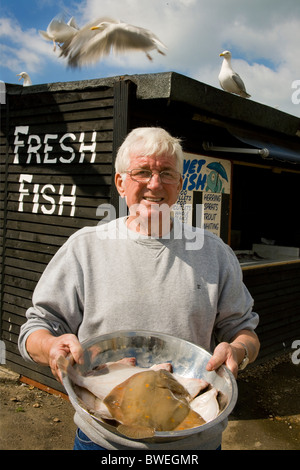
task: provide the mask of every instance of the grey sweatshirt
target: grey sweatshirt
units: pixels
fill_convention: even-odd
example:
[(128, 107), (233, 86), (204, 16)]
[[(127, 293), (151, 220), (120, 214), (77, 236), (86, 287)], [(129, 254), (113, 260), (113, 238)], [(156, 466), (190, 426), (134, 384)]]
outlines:
[[(201, 346), (212, 352), (217, 342), (230, 341), (235, 334), (242, 329), (254, 330), (258, 323), (258, 315), (252, 311), (253, 300), (242, 281), (242, 272), (233, 251), (217, 237), (209, 232), (182, 225), (175, 219), (172, 232), (163, 238), (153, 238), (139, 235), (127, 228), (124, 217), (108, 223), (79, 230), (60, 248), (45, 270), (33, 294), (33, 305), (26, 313), (27, 321), (21, 328), (19, 339), (19, 349), (25, 359), (32, 361), (25, 347), (27, 336), (37, 329), (46, 329), (56, 336), (67, 333), (75, 333), (81, 342), (103, 334), (124, 330), (147, 330), (170, 334), (185, 339)], [(81, 414), (76, 411), (75, 421), (85, 434), (98, 444), (108, 449), (215, 449), (219, 444), (226, 421), (206, 432), (199, 433), (195, 437), (170, 443), (151, 444), (118, 437), (106, 430), (102, 430), (93, 420), (87, 420), (85, 413)]]

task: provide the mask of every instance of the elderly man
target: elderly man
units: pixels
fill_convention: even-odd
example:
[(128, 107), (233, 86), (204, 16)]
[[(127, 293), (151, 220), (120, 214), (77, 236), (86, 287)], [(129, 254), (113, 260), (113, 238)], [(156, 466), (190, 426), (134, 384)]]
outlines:
[[(59, 379), (58, 356), (72, 354), (76, 362), (80, 362), (82, 352), (80, 342), (102, 334), (125, 329), (136, 330), (140, 329), (163, 332), (191, 341), (214, 353), (207, 366), (207, 370), (214, 370), (224, 363), (236, 376), (239, 366), (255, 360), (259, 350), (259, 342), (254, 330), (258, 323), (258, 315), (252, 311), (253, 301), (243, 282), (240, 266), (232, 250), (217, 237), (208, 232), (183, 225), (171, 215), (171, 208), (175, 203), (182, 186), (183, 154), (179, 140), (159, 128), (137, 128), (129, 134), (120, 148), (116, 160), (115, 184), (121, 197), (126, 199), (129, 215), (107, 223), (79, 230), (63, 245), (48, 265), (34, 292), (33, 305), (27, 312), (27, 321), (22, 327), (19, 340), (19, 348), (25, 359), (50, 366), (54, 375)], [(75, 421), (79, 428), (74, 449), (215, 449), (219, 447), (226, 421), (215, 428), (172, 443), (147, 443), (118, 436), (87, 421), (76, 413)]]

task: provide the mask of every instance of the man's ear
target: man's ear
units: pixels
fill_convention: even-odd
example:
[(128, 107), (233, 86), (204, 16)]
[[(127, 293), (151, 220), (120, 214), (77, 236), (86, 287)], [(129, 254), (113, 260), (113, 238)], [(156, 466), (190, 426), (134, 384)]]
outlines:
[(124, 198), (125, 197), (125, 193), (124, 182), (120, 173), (116, 173), (115, 178), (115, 185), (118, 192), (120, 196)]

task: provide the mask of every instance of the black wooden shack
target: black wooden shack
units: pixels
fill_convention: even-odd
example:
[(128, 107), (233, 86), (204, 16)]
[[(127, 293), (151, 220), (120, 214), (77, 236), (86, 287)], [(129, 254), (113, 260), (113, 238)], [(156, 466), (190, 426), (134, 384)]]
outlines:
[[(188, 222), (200, 224), (217, 233), (237, 252), (243, 270), (244, 280), (255, 300), (255, 309), (260, 315), (259, 335), (261, 342), (259, 361), (292, 348), (293, 341), (300, 340), (300, 231), (298, 222), (300, 174), (300, 119), (264, 105), (235, 96), (173, 72), (156, 74), (115, 77), (104, 79), (23, 87), (6, 84), (6, 95), (2, 95), (1, 116), (1, 336), (2, 357), (6, 353), (6, 363), (15, 371), (30, 379), (54, 388), (61, 389), (47, 368), (25, 363), (18, 353), (17, 340), (20, 326), (25, 320), (26, 309), (30, 306), (33, 289), (52, 256), (70, 235), (83, 226), (97, 224), (104, 215), (104, 204), (113, 204), (116, 218), (120, 212), (119, 199), (114, 187), (114, 161), (117, 150), (129, 130), (141, 126), (161, 126), (181, 139), (185, 153), (184, 185), (178, 205), (186, 204), (191, 209), (187, 216)], [(196, 218), (195, 206), (202, 203), (201, 221)]]

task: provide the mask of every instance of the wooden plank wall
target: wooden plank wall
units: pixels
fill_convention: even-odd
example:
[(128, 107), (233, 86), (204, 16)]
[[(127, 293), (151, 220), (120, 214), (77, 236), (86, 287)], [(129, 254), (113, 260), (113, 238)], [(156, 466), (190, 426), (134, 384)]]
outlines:
[(17, 342), (20, 326), (24, 321), (25, 310), (31, 305), (32, 292), (47, 264), (58, 249), (72, 233), (84, 226), (97, 224), (100, 218), (96, 216), (97, 207), (101, 204), (110, 202), (112, 177), (113, 118), (114, 102), (114, 87), (98, 87), (100, 88), (57, 92), (40, 91), (22, 92), (15, 89), (7, 94), (7, 104), (3, 107), (1, 117), (1, 237), (4, 241), (2, 264), (2, 338), (5, 342), (7, 364), (14, 370), (32, 379), (57, 389), (57, 383), (46, 368), (29, 364), (20, 357), (17, 346)]
[(296, 340), (300, 341), (300, 319), (299, 315), (300, 309), (300, 262), (271, 265), (259, 268), (244, 269), (243, 272), (244, 281), (254, 299), (254, 310), (260, 315), (260, 321), (257, 332), (261, 342), (261, 350), (258, 357), (258, 361), (262, 361), (267, 358), (283, 352), (291, 350), (292, 343)]

